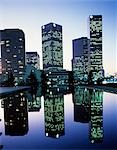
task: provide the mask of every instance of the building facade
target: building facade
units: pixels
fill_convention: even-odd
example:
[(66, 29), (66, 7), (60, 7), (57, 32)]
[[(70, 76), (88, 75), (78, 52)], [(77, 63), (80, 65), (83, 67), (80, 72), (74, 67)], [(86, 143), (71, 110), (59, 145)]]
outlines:
[(49, 68), (63, 68), (63, 54), (62, 37), (62, 26), (60, 25), (58, 25), (54, 23), (51, 23), (47, 24), (43, 26), (42, 27), (42, 46), (43, 62), (43, 69), (45, 70)]
[(73, 49), (73, 53), (72, 68), (74, 76), (74, 80), (77, 81), (77, 80), (80, 81), (84, 80), (86, 77), (84, 76), (87, 76), (89, 71), (89, 39), (86, 37), (80, 37), (82, 38), (74, 39), (72, 42)]
[(12, 73), (15, 78), (16, 81), (24, 79), (23, 78), (23, 74), (25, 63), (25, 36), (23, 31), (19, 29), (4, 29), (6, 30), (2, 30), (0, 31), (1, 33), (1, 42), (0, 40), (1, 46), (1, 55), (2, 69), (2, 73), (5, 75), (3, 76), (7, 76)]
[(89, 15), (90, 25), (90, 71), (94, 72), (93, 73), (93, 79), (95, 82), (98, 78), (99, 79), (103, 78), (104, 74), (103, 67), (102, 49), (102, 15), (91, 15), (90, 17)]
[(40, 58), (37, 52), (26, 52), (26, 65), (30, 65), (35, 67), (36, 69), (40, 69)]

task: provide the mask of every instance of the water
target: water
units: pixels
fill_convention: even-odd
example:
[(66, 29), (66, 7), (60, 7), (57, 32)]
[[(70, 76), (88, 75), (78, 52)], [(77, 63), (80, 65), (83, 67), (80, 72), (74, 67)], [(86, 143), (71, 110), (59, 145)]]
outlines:
[(117, 147), (117, 100), (117, 95), (97, 90), (90, 90), (83, 88), (75, 87), (73, 93), (67, 92), (56, 92), (52, 90), (48, 90), (46, 94), (42, 96), (41, 90), (35, 91), (26, 91), (12, 94), (6, 97), (2, 97), (0, 103), (1, 107), (0, 108), (0, 139), (1, 148), (6, 149), (16, 150), (21, 149), (31, 149), (35, 150), (40, 149), (95, 149), (93, 148), (102, 149), (116, 149)]

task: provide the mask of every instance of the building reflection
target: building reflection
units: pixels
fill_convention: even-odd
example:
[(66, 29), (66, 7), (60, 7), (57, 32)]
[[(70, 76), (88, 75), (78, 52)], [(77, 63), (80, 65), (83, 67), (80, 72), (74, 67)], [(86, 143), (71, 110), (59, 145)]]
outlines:
[(40, 111), (41, 107), (41, 100), (42, 92), (40, 87), (36, 88), (38, 89), (32, 89), (29, 91), (27, 91), (25, 92), (27, 100), (28, 100), (28, 111), (31, 112)]
[(47, 89), (47, 93), (44, 96), (44, 109), (45, 125), (45, 135), (49, 137), (58, 138), (61, 136), (63, 136), (65, 134), (64, 127), (64, 96), (63, 94), (59, 92), (60, 93), (55, 92), (55, 89), (54, 91), (51, 89)]
[[(0, 149), (3, 149), (3, 146), (1, 140), (0, 140)], [(1, 139), (1, 136), (2, 136), (2, 131), (0, 130), (0, 139)], [(0, 118), (0, 126), (1, 126), (1, 121), (3, 120)], [(0, 129), (2, 129), (0, 128)]]
[(73, 96), (74, 110), (74, 121), (84, 123), (89, 123), (90, 131), (90, 139), (91, 143), (99, 143), (103, 142), (103, 92), (98, 90), (93, 89), (89, 89), (83, 88), (77, 86), (75, 87), (74, 88)]
[(103, 141), (103, 93), (102, 91), (90, 89), (89, 92), (90, 90), (91, 106), (91, 116), (90, 131), (90, 139), (91, 143), (102, 143)]
[(5, 135), (16, 136), (24, 135), (27, 134), (28, 130), (28, 116), (27, 105), (27, 101), (24, 95), (24, 93), (20, 92), (18, 93), (16, 93), (12, 95), (8, 95), (2, 99), (2, 105), (4, 105), (4, 117), (5, 131)]
[(90, 120), (90, 104), (89, 91), (87, 89), (78, 87), (77, 85), (76, 87), (74, 87), (73, 95), (74, 111), (74, 120), (75, 122), (88, 123)]

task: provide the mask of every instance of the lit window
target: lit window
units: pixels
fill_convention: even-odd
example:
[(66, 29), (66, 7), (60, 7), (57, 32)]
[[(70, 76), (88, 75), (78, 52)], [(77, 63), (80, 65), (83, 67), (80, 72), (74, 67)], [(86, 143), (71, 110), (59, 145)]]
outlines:
[(58, 135), (57, 133), (56, 138), (59, 138), (59, 134)]
[(19, 48), (23, 48), (23, 46), (19, 46)]
[(19, 66), (19, 68), (23, 68), (23, 66)]
[(45, 29), (45, 26), (41, 27), (44, 29)]
[(11, 70), (11, 68), (8, 68), (8, 70)]
[(20, 38), (19, 37), (19, 41), (22, 41), (24, 39)]
[(6, 43), (9, 43), (11, 41), (7, 40)]
[(16, 56), (18, 55), (13, 55), (14, 58), (18, 57)]
[(48, 133), (46, 133), (46, 136), (48, 136)]
[(4, 45), (5, 43), (5, 41), (1, 41), (0, 44), (0, 45)]
[(19, 72), (19, 74), (22, 74), (22, 72)]
[(10, 52), (10, 49), (7, 49), (6, 52)]
[(56, 27), (56, 24), (54, 22), (53, 26)]
[(10, 45), (11, 44), (6, 44), (6, 47), (9, 47)]
[(14, 72), (17, 72), (17, 70), (14, 70)]

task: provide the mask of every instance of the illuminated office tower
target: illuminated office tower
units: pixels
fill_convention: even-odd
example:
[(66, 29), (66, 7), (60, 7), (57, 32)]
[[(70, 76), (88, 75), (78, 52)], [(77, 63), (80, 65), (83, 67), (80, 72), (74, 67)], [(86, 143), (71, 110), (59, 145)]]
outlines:
[(86, 37), (80, 37), (82, 38), (75, 39), (72, 41), (73, 51), (72, 67), (74, 78), (74, 80), (84, 80), (84, 78), (87, 78), (89, 70), (89, 39)]
[(93, 73), (93, 80), (96, 81), (99, 77), (99, 79), (103, 78), (104, 74), (103, 67), (102, 49), (102, 16), (100, 15), (91, 15), (90, 17), (89, 15), (90, 25), (90, 71), (94, 72)]
[(13, 95), (8, 95), (7, 97), (3, 98), (4, 104), (4, 117), (5, 131), (5, 135), (18, 136), (27, 134), (28, 130), (28, 118), (27, 101), (25, 97), (24, 98), (24, 93), (20, 92), (18, 93), (17, 93)]
[(18, 80), (22, 80), (23, 78), (23, 74), (25, 63), (25, 36), (23, 31), (19, 29), (4, 29), (6, 30), (2, 30), (0, 31), (1, 33), (1, 42), (0, 40), (1, 48), (1, 54), (2, 70), (2, 74), (3, 72), (4, 76), (8, 76), (7, 75), (12, 73), (14, 76), (16, 81)]
[(64, 135), (64, 99), (63, 95), (59, 94), (60, 95), (53, 95), (49, 94), (51, 95), (45, 95), (44, 98), (44, 108), (45, 124), (45, 135), (49, 137), (58, 138), (63, 135)]
[(103, 93), (102, 91), (94, 90), (94, 92), (92, 88), (92, 91), (90, 88), (90, 95), (91, 105), (90, 112), (91, 110), (90, 116), (91, 114), (90, 130), (90, 139), (91, 143), (102, 143), (103, 139)]
[(36, 68), (36, 69), (40, 69), (40, 58), (37, 52), (26, 52), (26, 65), (30, 65)]
[(43, 26), (42, 27), (42, 46), (43, 62), (43, 69), (46, 70), (50, 68), (56, 68), (60, 69), (63, 68), (63, 54), (62, 37), (62, 26), (58, 25), (54, 23), (50, 23), (48, 24), (47, 24)]

